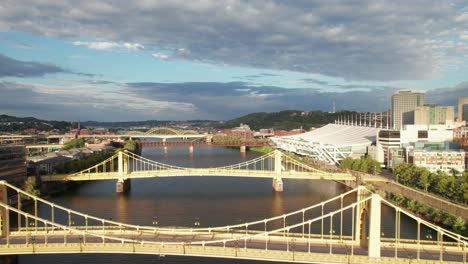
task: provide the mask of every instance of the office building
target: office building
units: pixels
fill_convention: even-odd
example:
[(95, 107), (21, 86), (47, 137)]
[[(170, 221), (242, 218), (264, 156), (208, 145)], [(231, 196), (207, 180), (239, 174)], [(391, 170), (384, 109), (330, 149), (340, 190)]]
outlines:
[(377, 150), (381, 152), (380, 154), (376, 155), (376, 160), (384, 164), (388, 165), (388, 162), (390, 158), (390, 150), (394, 148), (400, 148), (401, 146), (400, 131), (396, 130), (381, 130), (378, 132), (376, 144), (377, 144)]
[(414, 112), (417, 106), (424, 106), (424, 100), (425, 96), (424, 93), (418, 92), (408, 91), (400, 91), (392, 96), (391, 100), (392, 116), (392, 125), (395, 130), (400, 130), (404, 125), (409, 124), (414, 124)]
[(409, 151), (409, 161), (415, 165), (421, 167), (425, 167), (431, 172), (436, 172), (439, 170), (449, 173), (454, 169), (459, 172), (464, 172), (466, 167), (465, 160), (465, 152), (462, 150), (454, 150), (450, 149), (444, 150), (413, 149)]
[(0, 146), (0, 180), (3, 180), (14, 183), (19, 183), (23, 182), (26, 178), (27, 174), (26, 157), (26, 152), (24, 146), (10, 145)]
[(448, 123), (453, 123), (455, 116), (454, 106), (439, 106), (427, 105), (425, 106), (416, 106), (414, 113), (414, 120), (416, 125), (444, 125)]
[(456, 121), (464, 121), (468, 122), (468, 97), (461, 97), (459, 98), (458, 109), (458, 120)]

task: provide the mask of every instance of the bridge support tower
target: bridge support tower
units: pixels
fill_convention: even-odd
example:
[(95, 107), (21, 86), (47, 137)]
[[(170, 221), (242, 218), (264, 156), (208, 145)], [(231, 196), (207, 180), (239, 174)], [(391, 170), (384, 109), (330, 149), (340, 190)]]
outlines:
[[(359, 243), (362, 248), (367, 247), (368, 251), (368, 257), (372, 259), (380, 259), (381, 255), (381, 198), (379, 194), (373, 193), (370, 200), (365, 204), (362, 203), (357, 205), (355, 210), (356, 212), (356, 218), (354, 230), (355, 230), (355, 241)], [(365, 187), (361, 185), (357, 192), (357, 200), (360, 201), (364, 199), (364, 195)], [(367, 226), (367, 221), (370, 223)]]
[[(1, 208), (0, 211), (0, 227), (1, 225), (0, 232), (0, 237), (5, 237), (9, 235), (9, 214), (5, 208)], [(8, 199), (7, 188), (4, 184), (0, 185), (0, 201), (4, 204), (8, 204)]]
[(369, 258), (378, 259), (381, 257), (381, 250), (380, 246), (381, 242), (381, 198), (379, 194), (373, 193), (371, 199), (370, 206), (370, 210), (369, 221), (370, 219), (369, 228), (368, 254)]
[(272, 186), (274, 190), (278, 192), (282, 192), (283, 190), (283, 183), (281, 175), (282, 169), (282, 152), (278, 150), (275, 150), (274, 153), (274, 164), (275, 176), (273, 179)]
[[(5, 239), (8, 235), (9, 237), (10, 230), (9, 225), (10, 227), (9, 218), (9, 213), (6, 209), (2, 208), (0, 210), (0, 237)], [(14, 264), (18, 263), (18, 256), (16, 255), (3, 255), (5, 256), (0, 256), (0, 263), (10, 264)], [(8, 200), (7, 187), (4, 185), (0, 185), (0, 201), (4, 204), (8, 204)]]
[(123, 193), (128, 191), (131, 187), (130, 179), (126, 177), (129, 173), (129, 163), (128, 156), (124, 156), (122, 151), (120, 151), (118, 157), (118, 168), (119, 178), (116, 184), (116, 192), (119, 193)]

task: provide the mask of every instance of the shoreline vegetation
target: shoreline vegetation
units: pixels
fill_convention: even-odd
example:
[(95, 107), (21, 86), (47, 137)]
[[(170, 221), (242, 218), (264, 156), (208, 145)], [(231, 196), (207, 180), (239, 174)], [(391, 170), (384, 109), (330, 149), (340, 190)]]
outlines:
[(264, 146), (262, 147), (249, 147), (249, 151), (255, 152), (259, 153), (263, 155), (267, 154), (273, 151), (275, 149), (272, 147), (268, 146)]
[(452, 231), (455, 233), (465, 236), (468, 236), (468, 223), (462, 217), (453, 215), (446, 212), (440, 209), (434, 208), (416, 200), (410, 199), (397, 192), (396, 194), (377, 189), (371, 184), (367, 184), (366, 187), (369, 191), (379, 194), (382, 198), (388, 198), (392, 202), (398, 206), (402, 207), (407, 210), (427, 221)]
[(449, 200), (453, 200), (466, 206), (468, 203), (468, 173), (461, 173), (455, 170), (454, 170), (449, 174), (443, 171), (437, 171), (436, 173), (432, 173), (424, 167), (418, 167), (411, 164), (403, 163), (394, 168), (394, 174), (396, 176), (399, 183), (412, 188), (439, 195)]
[[(108, 151), (94, 154), (83, 159), (77, 160), (73, 160), (60, 164), (56, 166), (56, 173), (63, 174), (71, 173), (75, 173), (91, 167), (102, 162), (122, 150), (126, 150), (139, 155), (141, 154), (141, 150), (140, 145), (138, 140), (128, 140), (123, 148), (117, 148), (113, 150)], [(29, 180), (24, 183), (23, 190), (29, 190), (28, 192), (32, 194), (54, 195), (58, 195), (76, 187), (80, 186), (84, 182), (62, 182), (48, 183), (46, 188), (40, 188), (43, 186), (39, 186), (34, 182), (30, 182)]]

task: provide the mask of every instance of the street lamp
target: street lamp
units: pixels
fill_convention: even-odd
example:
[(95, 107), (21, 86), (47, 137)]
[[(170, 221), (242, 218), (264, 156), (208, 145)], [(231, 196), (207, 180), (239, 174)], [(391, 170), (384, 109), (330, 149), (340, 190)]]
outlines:
[(433, 239), (431, 232), (431, 230), (428, 230), (428, 232), (426, 236), (425, 235), (426, 239), (431, 240)]
[(200, 224), (199, 217), (195, 217), (194, 227), (195, 226), (200, 226)]

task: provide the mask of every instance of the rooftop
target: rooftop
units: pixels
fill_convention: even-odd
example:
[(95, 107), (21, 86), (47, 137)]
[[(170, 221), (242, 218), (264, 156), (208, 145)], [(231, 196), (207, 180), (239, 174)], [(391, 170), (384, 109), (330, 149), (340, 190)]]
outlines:
[(325, 126), (306, 133), (290, 136), (281, 137), (283, 138), (294, 139), (302, 141), (317, 143), (324, 145), (334, 145), (338, 147), (361, 145), (367, 145), (375, 142), (377, 134), (380, 128), (370, 127), (357, 126), (353, 126), (333, 124), (329, 124)]

